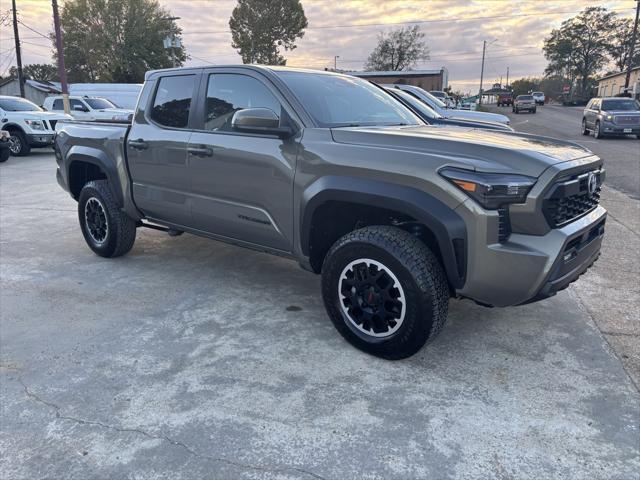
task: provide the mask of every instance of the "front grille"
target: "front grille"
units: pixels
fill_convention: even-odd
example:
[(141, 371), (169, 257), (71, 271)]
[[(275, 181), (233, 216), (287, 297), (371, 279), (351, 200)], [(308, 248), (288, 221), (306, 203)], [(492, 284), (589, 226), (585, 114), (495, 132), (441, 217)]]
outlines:
[(511, 225), (510, 221), (508, 208), (505, 207), (498, 209), (499, 218), (498, 219), (498, 234), (499, 242), (503, 242), (507, 240), (511, 233)]
[[(543, 203), (543, 213), (549, 225), (553, 228), (560, 227), (575, 220), (591, 211), (598, 206), (600, 198), (601, 187), (604, 176), (604, 170), (597, 170), (578, 174), (559, 180), (550, 190)], [(595, 180), (590, 180), (596, 183), (591, 185), (592, 190), (590, 191), (589, 186), (590, 178), (595, 175)]]
[(55, 126), (56, 126), (58, 120), (50, 120), (49, 122), (52, 130), (55, 130)]
[(614, 117), (615, 123), (622, 125), (636, 125), (640, 124), (640, 116), (630, 116), (618, 115)]

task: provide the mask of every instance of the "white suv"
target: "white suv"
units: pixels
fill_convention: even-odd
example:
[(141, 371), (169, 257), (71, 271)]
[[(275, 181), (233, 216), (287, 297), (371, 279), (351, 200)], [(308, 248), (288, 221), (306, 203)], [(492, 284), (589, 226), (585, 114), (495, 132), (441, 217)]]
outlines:
[[(133, 112), (133, 110), (121, 109), (117, 107), (107, 99), (99, 97), (93, 97), (69, 96), (70, 106), (70, 113), (75, 120), (88, 121), (98, 121), (109, 120), (126, 121)], [(64, 112), (62, 96), (50, 96), (45, 99), (43, 106), (47, 111)]]
[(55, 132), (56, 123), (61, 120), (72, 120), (71, 116), (60, 113), (47, 112), (28, 100), (19, 97), (9, 96), (0, 96), (0, 129), (9, 132), (10, 151), (13, 156), (27, 156), (32, 148), (52, 146)]
[(542, 92), (532, 92), (531, 96), (532, 95), (535, 101), (536, 105), (544, 105), (545, 101), (545, 94)]

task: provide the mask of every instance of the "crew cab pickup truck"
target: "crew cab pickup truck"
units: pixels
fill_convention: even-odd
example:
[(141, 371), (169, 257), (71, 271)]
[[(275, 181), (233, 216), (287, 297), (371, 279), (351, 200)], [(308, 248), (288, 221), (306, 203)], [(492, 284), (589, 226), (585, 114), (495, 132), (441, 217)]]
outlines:
[(391, 360), (412, 355), (443, 328), (450, 297), (465, 297), (487, 306), (519, 305), (549, 297), (576, 280), (599, 256), (607, 212), (597, 203), (605, 174), (602, 160), (577, 144), (536, 136), (471, 128), (428, 126), (387, 93), (364, 80), (329, 72), (247, 65), (162, 70), (148, 73), (132, 124), (64, 122), (56, 137), (57, 180), (78, 203), (79, 226), (90, 249), (105, 258), (123, 255), (132, 248), (138, 227), (160, 228), (172, 235), (188, 232), (298, 260), (304, 268), (322, 275), (322, 294), (328, 314), (338, 331), (354, 346)]

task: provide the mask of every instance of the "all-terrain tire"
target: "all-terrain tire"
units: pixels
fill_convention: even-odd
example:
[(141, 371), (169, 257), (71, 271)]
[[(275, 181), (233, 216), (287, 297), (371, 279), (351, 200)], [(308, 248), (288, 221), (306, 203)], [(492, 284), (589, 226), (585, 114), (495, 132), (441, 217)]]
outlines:
[[(346, 340), (361, 350), (386, 359), (401, 359), (415, 354), (427, 341), (436, 337), (447, 319), (449, 292), (446, 276), (437, 258), (426, 245), (413, 235), (396, 227), (386, 226), (370, 226), (350, 232), (335, 242), (326, 256), (322, 268), (322, 295), (327, 312), (336, 328)], [(395, 291), (404, 293), (404, 315), (401, 322), (396, 323), (396, 330), (386, 336), (374, 336), (372, 332), (364, 332), (365, 323), (358, 325), (345, 306), (344, 289), (343, 281), (348, 281), (344, 273), (354, 263), (354, 278), (356, 268), (364, 268), (368, 273), (372, 268), (374, 274), (384, 269), (370, 265), (359, 260), (366, 260), (383, 266), (400, 285), (401, 290), (397, 290), (397, 284), (393, 280), (392, 287)], [(348, 290), (349, 294), (355, 290)]]
[[(78, 209), (79, 221), (84, 238), (90, 248), (98, 255), (109, 258), (121, 256), (130, 251), (133, 246), (136, 235), (136, 222), (124, 213), (116, 202), (107, 180), (97, 180), (86, 183), (79, 194)], [(92, 223), (89, 217), (94, 218), (100, 216), (106, 226), (96, 232), (91, 230)], [(90, 209), (86, 205), (90, 203)]]

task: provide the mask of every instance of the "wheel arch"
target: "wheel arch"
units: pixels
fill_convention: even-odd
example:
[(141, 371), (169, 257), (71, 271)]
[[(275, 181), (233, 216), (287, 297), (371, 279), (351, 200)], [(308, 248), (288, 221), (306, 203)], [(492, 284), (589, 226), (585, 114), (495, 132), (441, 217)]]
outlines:
[(10, 123), (3, 124), (1, 128), (3, 130), (9, 131), (13, 130), (17, 130), (21, 132), (22, 134), (26, 135), (24, 128), (20, 125), (16, 123), (8, 122)]
[(318, 259), (314, 260), (314, 254), (323, 256), (327, 252), (313, 252), (314, 224), (318, 219), (318, 213), (336, 203), (357, 208), (358, 206), (375, 208), (380, 211), (396, 213), (403, 216), (408, 226), (419, 225), (426, 227), (426, 235), (432, 237), (441, 260), (449, 282), (453, 288), (458, 289), (464, 285), (467, 257), (467, 236), (466, 227), (461, 216), (443, 202), (423, 191), (410, 187), (402, 186), (382, 181), (333, 176), (326, 176), (317, 180), (306, 189), (302, 195), (300, 213), (300, 247), (303, 254), (309, 258), (313, 270), (319, 271)]
[(118, 179), (118, 175), (116, 167), (109, 159), (105, 153), (100, 150), (91, 147), (83, 146), (73, 146), (69, 151), (66, 157), (67, 169), (67, 175), (69, 186), (69, 190), (73, 198), (78, 200), (79, 195), (82, 188), (88, 181), (104, 179), (108, 180), (111, 189), (119, 206), (123, 207), (123, 194)]

